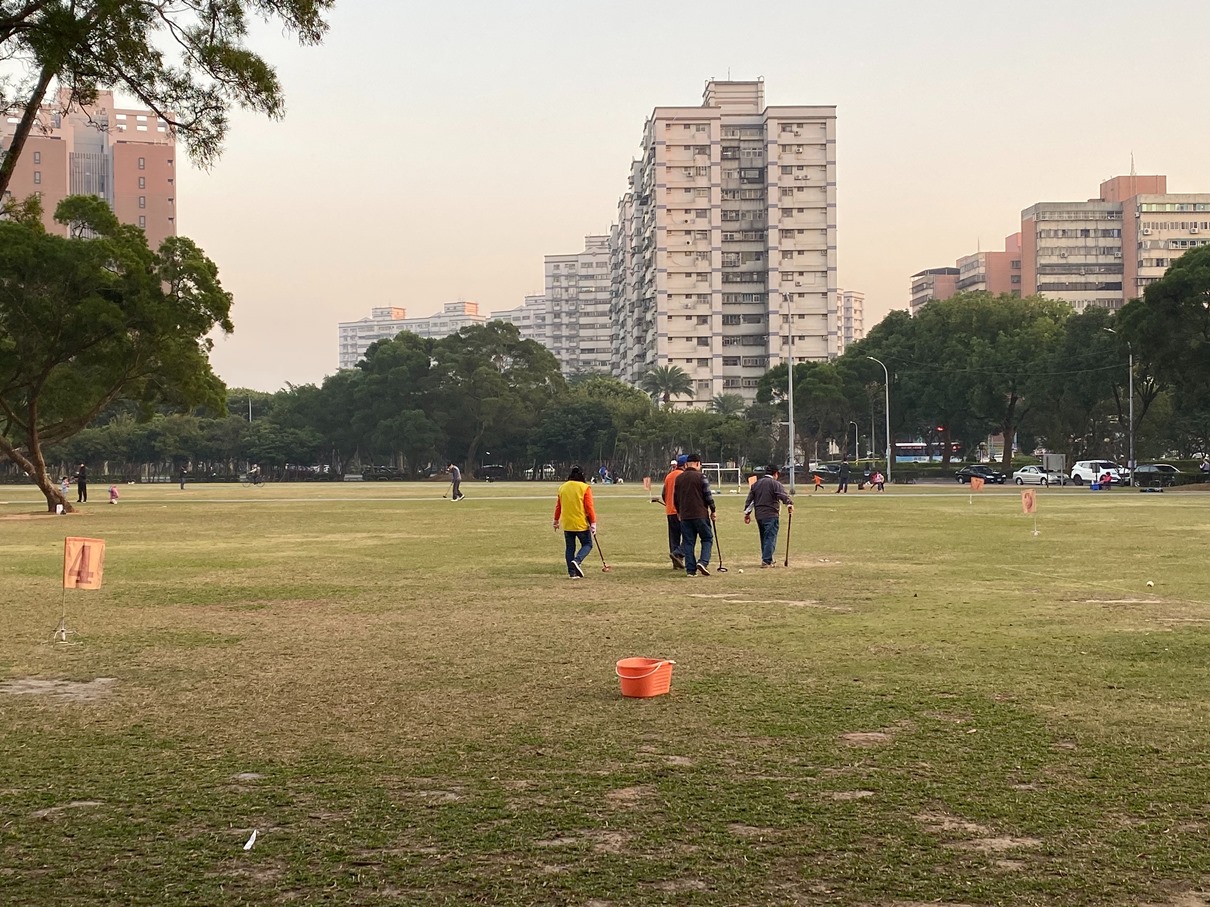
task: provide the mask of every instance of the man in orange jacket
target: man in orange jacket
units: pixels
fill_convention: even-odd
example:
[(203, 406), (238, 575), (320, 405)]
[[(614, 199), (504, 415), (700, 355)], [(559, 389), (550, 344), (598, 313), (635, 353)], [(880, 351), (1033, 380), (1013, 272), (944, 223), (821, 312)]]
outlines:
[[(582, 579), (585, 575), (581, 565), (593, 547), (592, 538), (596, 531), (596, 518), (591, 491), (581, 467), (573, 466), (566, 481), (560, 486), (554, 512), (553, 525), (556, 530), (562, 527), (565, 539), (565, 556), (569, 578)], [(577, 542), (580, 547), (576, 550)]]
[(669, 556), (675, 569), (684, 569), (684, 560), (682, 552), (682, 531), (674, 500), (674, 489), (676, 480), (680, 475), (687, 459), (686, 455), (682, 455), (670, 463), (672, 467), (664, 479), (660, 499), (664, 503), (668, 526)]

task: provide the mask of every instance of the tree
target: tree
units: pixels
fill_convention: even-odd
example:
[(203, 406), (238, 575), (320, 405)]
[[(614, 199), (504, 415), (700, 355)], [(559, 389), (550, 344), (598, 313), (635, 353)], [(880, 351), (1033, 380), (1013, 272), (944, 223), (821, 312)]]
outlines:
[(709, 407), (710, 412), (726, 417), (733, 417), (742, 415), (746, 408), (745, 402), (741, 394), (718, 394), (712, 400)]
[(234, 105), (278, 118), (284, 113), (284, 96), (275, 72), (269, 64), (245, 45), (250, 17), (276, 19), (304, 45), (318, 45), (327, 29), (324, 16), (336, 0), (0, 0), (0, 59), (25, 61), (26, 73), (7, 98), (0, 95), (0, 109), (21, 111), (12, 142), (0, 158), (0, 198), (4, 195), (27, 138), (36, 127), (40, 107), (55, 83), (74, 104), (91, 104), (99, 90), (114, 88), (131, 94), (170, 124), (194, 160), (206, 167), (220, 154), (228, 126), (228, 113)]
[(677, 365), (655, 367), (644, 374), (640, 381), (640, 388), (654, 398), (658, 397), (665, 408), (669, 407), (674, 396), (692, 396), (694, 392), (692, 381), (686, 372)]
[(16, 464), (42, 489), (51, 512), (59, 502), (71, 509), (47, 475), (43, 446), (67, 439), (84, 429), (103, 409), (121, 397), (148, 406), (160, 404), (185, 408), (204, 403), (217, 413), (223, 407), (224, 389), (207, 360), (212, 343), (206, 336), (216, 327), (229, 334), (231, 296), (221, 288), (216, 267), (190, 239), (170, 236), (157, 254), (150, 251), (142, 230), (119, 223), (100, 198), (72, 196), (60, 202), (55, 219), (86, 226), (95, 239), (63, 238), (19, 222), (0, 222), (0, 422), (0, 452)]

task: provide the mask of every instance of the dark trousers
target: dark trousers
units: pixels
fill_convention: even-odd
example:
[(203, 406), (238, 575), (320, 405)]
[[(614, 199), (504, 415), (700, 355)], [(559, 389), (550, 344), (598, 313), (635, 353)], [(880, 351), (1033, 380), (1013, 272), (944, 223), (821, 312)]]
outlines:
[[(575, 531), (565, 531), (565, 557), (569, 576), (578, 575), (571, 565), (573, 561), (580, 565), (593, 548), (591, 530)], [(577, 552), (577, 542), (580, 546)]]
[(779, 516), (774, 518), (756, 520), (760, 536), (762, 564), (773, 564), (779, 532)]
[(682, 533), (680, 521), (677, 515), (673, 514), (667, 514), (669, 551), (670, 555), (680, 556), (682, 551)]
[(77, 481), (77, 490), (78, 494), (77, 501), (79, 503), (87, 503), (87, 482), (83, 481)]
[(460, 486), (460, 479), (453, 479), (452, 482), (451, 499), (457, 499), (461, 497)]
[(698, 561), (695, 553), (698, 539), (701, 539), (701, 553), (700, 560), (703, 566), (708, 566), (712, 551), (714, 537), (710, 520), (706, 518), (679, 520), (682, 531), (682, 553), (685, 563), (685, 568), (688, 575), (692, 576), (696, 574)]

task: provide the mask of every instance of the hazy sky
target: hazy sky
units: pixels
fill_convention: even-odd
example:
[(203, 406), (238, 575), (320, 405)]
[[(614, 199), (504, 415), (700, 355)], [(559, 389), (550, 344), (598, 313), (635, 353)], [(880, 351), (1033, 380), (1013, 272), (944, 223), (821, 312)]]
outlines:
[(837, 105), (838, 257), (840, 286), (866, 292), (866, 329), (894, 308), (906, 308), (909, 275), (977, 250), (1001, 248), (1003, 237), (1019, 229), (1019, 210), (1035, 202), (1094, 197), (1101, 179), (1129, 172), (1132, 151), (1138, 173), (1167, 173), (1170, 192), (1210, 191), (1210, 128), (1200, 100), (1210, 79), (1210, 4), (1204, 0), (990, 3), (967, 0), (791, 0), (749, 5), (728, 0), (500, 3), (470, 0), (452, 4), (339, 0), (325, 45), (301, 49), (267, 27), (252, 42), (277, 68), (287, 93), (288, 115), (277, 123), (237, 112), (224, 155), (210, 173), (181, 169), (178, 226), (218, 263), (225, 286), (235, 294), (235, 335), (217, 340), (212, 362), (229, 386), (267, 390), (319, 381), (337, 369), (337, 322), (361, 319), (375, 305), (401, 305), (417, 317), (459, 298), (480, 302), (481, 312), (513, 307), (543, 288), (542, 255), (579, 251), (585, 234), (608, 232), (649, 112), (656, 106), (699, 104), (706, 79), (764, 77), (766, 103)]

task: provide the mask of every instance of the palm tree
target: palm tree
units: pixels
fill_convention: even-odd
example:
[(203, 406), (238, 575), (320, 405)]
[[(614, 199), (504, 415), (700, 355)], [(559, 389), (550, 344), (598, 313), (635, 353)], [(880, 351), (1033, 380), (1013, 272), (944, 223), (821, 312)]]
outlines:
[(727, 418), (741, 415), (747, 409), (742, 395), (730, 393), (715, 395), (710, 404), (709, 410), (714, 413)]
[(677, 365), (655, 367), (645, 373), (640, 380), (640, 388), (654, 398), (658, 396), (665, 408), (669, 406), (673, 396), (691, 396), (694, 390), (692, 381), (686, 372)]

